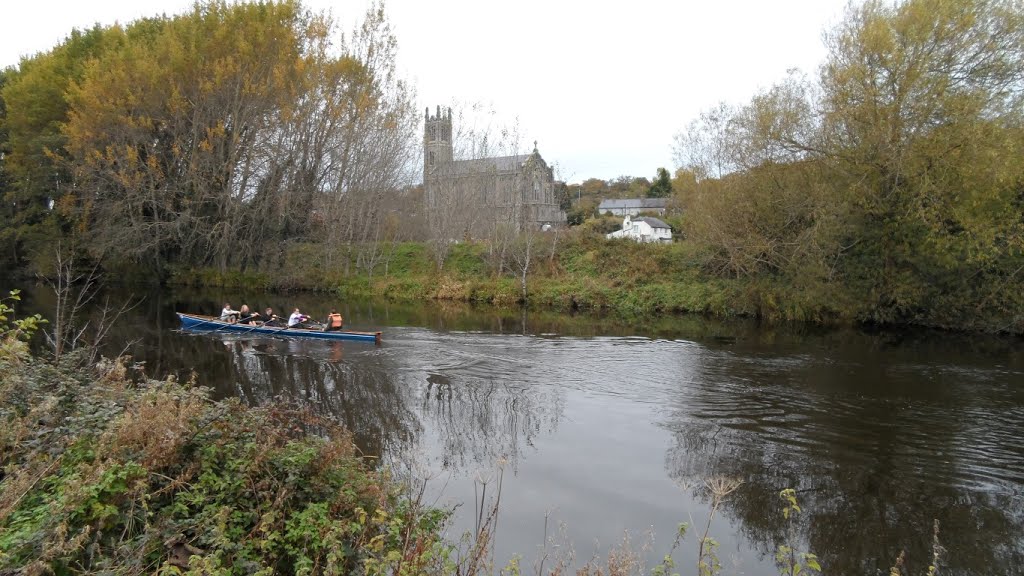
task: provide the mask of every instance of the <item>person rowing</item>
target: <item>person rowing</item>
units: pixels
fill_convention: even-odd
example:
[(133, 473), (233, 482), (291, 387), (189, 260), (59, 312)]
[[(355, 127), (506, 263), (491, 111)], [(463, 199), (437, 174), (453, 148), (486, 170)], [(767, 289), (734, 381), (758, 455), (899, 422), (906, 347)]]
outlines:
[(308, 320), (309, 320), (309, 316), (305, 315), (301, 313), (299, 308), (297, 306), (289, 317), (287, 324), (289, 328), (305, 327), (301, 325)]
[(264, 318), (263, 323), (264, 326), (273, 327), (282, 327), (282, 319), (276, 315), (273, 311), (272, 307), (266, 307), (263, 317)]
[(237, 322), (241, 324), (247, 324), (249, 325), (256, 324), (256, 319), (260, 317), (260, 314), (257, 312), (251, 312), (249, 307), (244, 303), (239, 310), (240, 317)]
[(232, 309), (230, 303), (225, 303), (223, 308), (219, 320), (230, 323), (235, 323), (238, 319), (242, 312)]

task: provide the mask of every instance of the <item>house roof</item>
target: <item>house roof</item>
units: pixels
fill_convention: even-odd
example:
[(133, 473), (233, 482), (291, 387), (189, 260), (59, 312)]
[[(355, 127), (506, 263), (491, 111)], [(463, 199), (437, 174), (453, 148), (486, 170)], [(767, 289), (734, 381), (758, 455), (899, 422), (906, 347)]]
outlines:
[(661, 220), (657, 218), (651, 217), (639, 217), (634, 219), (631, 221), (636, 222), (641, 221), (646, 223), (653, 228), (670, 228), (670, 226)]
[(600, 212), (617, 209), (621, 210), (626, 209), (640, 210), (651, 209), (664, 209), (667, 205), (667, 199), (663, 198), (638, 198), (634, 199), (607, 199), (602, 201), (597, 209)]

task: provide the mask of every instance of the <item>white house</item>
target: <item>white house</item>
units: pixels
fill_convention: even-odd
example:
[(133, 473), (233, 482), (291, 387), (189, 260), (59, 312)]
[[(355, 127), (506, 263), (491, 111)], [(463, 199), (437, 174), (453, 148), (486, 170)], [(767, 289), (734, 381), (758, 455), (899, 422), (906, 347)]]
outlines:
[(636, 199), (606, 199), (601, 202), (598, 207), (598, 214), (610, 213), (616, 216), (636, 216), (642, 212), (652, 212), (660, 215), (664, 215), (667, 207), (667, 199), (663, 198), (638, 198)]
[(659, 219), (651, 217), (643, 217), (633, 218), (628, 215), (624, 218), (621, 230), (606, 235), (607, 239), (620, 238), (629, 238), (639, 242), (655, 242), (670, 243), (672, 240), (671, 228), (664, 222)]

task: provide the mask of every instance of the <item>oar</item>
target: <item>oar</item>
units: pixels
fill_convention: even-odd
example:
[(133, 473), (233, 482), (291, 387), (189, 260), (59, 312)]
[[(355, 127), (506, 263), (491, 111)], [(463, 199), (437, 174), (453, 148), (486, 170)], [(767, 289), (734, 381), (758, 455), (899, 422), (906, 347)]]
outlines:
[(257, 325), (239, 333), (246, 334), (258, 328), (264, 328), (268, 330), (273, 330), (272, 334), (279, 333), (283, 331), (296, 330), (302, 330), (296, 326), (287, 326), (287, 325), (280, 327), (270, 327)]
[[(223, 326), (221, 326), (212, 331), (213, 332), (239, 324), (245, 320), (251, 319), (254, 315), (250, 315), (240, 319), (233, 323), (227, 323)], [(223, 322), (225, 321), (220, 321)]]
[(274, 331), (284, 330), (288, 328), (287, 326), (279, 327), (268, 326), (262, 325), (257, 324), (240, 333), (246, 334), (258, 328), (264, 328), (268, 330), (276, 330)]

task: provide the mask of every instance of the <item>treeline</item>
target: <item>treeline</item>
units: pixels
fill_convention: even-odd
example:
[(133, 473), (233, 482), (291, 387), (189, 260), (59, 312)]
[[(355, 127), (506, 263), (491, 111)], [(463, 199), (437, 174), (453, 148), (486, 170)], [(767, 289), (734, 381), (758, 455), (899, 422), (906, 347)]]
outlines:
[(908, 0), (897, 3), (872, 0), (848, 8), (844, 20), (825, 36), (829, 54), (817, 77), (793, 75), (740, 106), (724, 104), (707, 112), (676, 137), (676, 156), (680, 166), (695, 178), (692, 188), (681, 193), (686, 240), (703, 249), (705, 269), (715, 276), (747, 280), (754, 288), (766, 282), (788, 285), (818, 301), (829, 301), (859, 320), (1024, 332), (1024, 29), (1024, 4), (1018, 0)]
[(110, 263), (126, 263), (161, 275), (171, 265), (241, 268), (281, 261), (288, 243), (314, 239), (361, 262), (363, 248), (383, 230), (399, 230), (385, 215), (385, 200), (410, 184), (409, 159), (417, 153), (417, 121), (411, 88), (395, 75), (396, 41), (380, 6), (372, 6), (359, 27), (345, 35), (329, 17), (308, 11), (297, 1), (228, 4), (209, 0), (183, 15), (143, 19), (129, 24), (74, 32), (53, 50), (29, 57), (0, 75), (2, 229), (0, 233), (0, 267), (32, 265), (45, 271), (58, 241), (77, 247), (81, 256)]
[[(374, 6), (352, 34), (342, 35), (331, 20), (292, 1), (233, 5), (210, 0), (186, 14), (73, 33), (60, 45), (0, 73), (0, 267), (47, 272), (58, 244), (112, 268), (122, 263), (165, 280), (167, 273), (195, 268), (277, 274), (302, 256), (336, 276), (386, 274), (402, 240), (434, 240), (436, 268), (443, 271), (453, 235), (423, 231), (423, 204), (415, 187), (420, 119), (410, 87), (395, 75), (396, 42), (380, 6)], [(793, 302), (836, 319), (1024, 332), (1024, 3), (1020, 0), (870, 0), (850, 7), (841, 22), (826, 34), (828, 58), (814, 77), (795, 73), (741, 105), (723, 104), (703, 114), (676, 138), (676, 172), (659, 169), (653, 179), (628, 177), (557, 186), (557, 194), (573, 225), (591, 217), (603, 197), (669, 197), (667, 220), (686, 244), (686, 282), (743, 287), (742, 301), (725, 308), (748, 311), (788, 309)], [(507, 227), (492, 230), (482, 274), (516, 276), (524, 299), (543, 244), (554, 276), (562, 246)], [(599, 220), (582, 230), (603, 231), (614, 223)], [(689, 308), (669, 301), (661, 309)]]
[(610, 199), (647, 198), (672, 198), (674, 189), (683, 189), (684, 185), (680, 185), (679, 178), (686, 178), (685, 173), (677, 173), (675, 179), (665, 167), (658, 167), (653, 179), (634, 176), (620, 176), (607, 181), (597, 178), (590, 178), (578, 184), (560, 184), (556, 192), (562, 208), (566, 212), (569, 225), (578, 225), (590, 217), (597, 216), (597, 209), (602, 200)]

